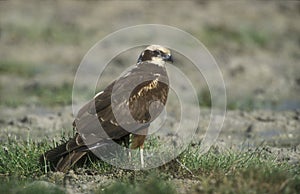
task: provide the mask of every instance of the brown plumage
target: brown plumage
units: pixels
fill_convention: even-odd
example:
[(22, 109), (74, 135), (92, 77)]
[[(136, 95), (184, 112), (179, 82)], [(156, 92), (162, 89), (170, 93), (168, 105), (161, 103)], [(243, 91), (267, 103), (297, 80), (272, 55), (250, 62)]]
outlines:
[(73, 127), (77, 132), (74, 137), (67, 142), (53, 149), (48, 151), (41, 156), (40, 161), (43, 164), (50, 163), (53, 170), (65, 172), (72, 166), (87, 155), (92, 153), (91, 150), (99, 148), (111, 140), (115, 141), (119, 144), (124, 144), (125, 147), (129, 147), (129, 138), (132, 133), (132, 141), (130, 147), (132, 149), (140, 148), (141, 152), (141, 164), (144, 165), (142, 151), (144, 143), (150, 123), (159, 115), (166, 103), (169, 88), (168, 85), (168, 78), (165, 66), (165, 61), (172, 61), (171, 54), (169, 50), (158, 45), (151, 45), (144, 50), (141, 54), (136, 65), (129, 71), (108, 86), (80, 109), (73, 123)]

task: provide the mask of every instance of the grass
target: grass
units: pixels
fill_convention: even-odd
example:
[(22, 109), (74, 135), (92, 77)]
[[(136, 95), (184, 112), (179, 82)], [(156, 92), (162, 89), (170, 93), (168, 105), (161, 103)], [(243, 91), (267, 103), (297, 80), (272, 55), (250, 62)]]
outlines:
[(233, 42), (238, 44), (241, 46), (245, 47), (252, 46), (264, 48), (269, 44), (270, 40), (270, 38), (267, 32), (262, 30), (256, 30), (252, 27), (248, 26), (242, 26), (232, 29), (231, 29), (226, 26), (206, 26), (201, 33), (200, 35), (199, 33), (200, 40), (203, 40), (206, 44), (211, 45), (215, 45), (224, 44), (229, 42)]
[(279, 107), (280, 103), (278, 102), (273, 101), (269, 100), (258, 100), (253, 98), (249, 98), (245, 97), (245, 98), (237, 100), (232, 100), (228, 101), (227, 105), (227, 109), (230, 110), (238, 110), (251, 111), (261, 109), (274, 110)]
[(0, 185), (0, 193), (5, 193), (24, 194), (34, 194), (38, 193), (53, 194), (63, 194), (66, 192), (61, 188), (53, 184), (45, 182), (46, 181), (32, 181), (23, 179), (19, 180), (16, 179), (12, 180), (2, 179)]
[(74, 24), (70, 23), (64, 23), (57, 20), (53, 20), (46, 23), (37, 23), (34, 25), (29, 25), (25, 23), (17, 24), (4, 24), (4, 32), (2, 33), (6, 35), (6, 39), (12, 42), (16, 43), (25, 42), (37, 43), (41, 42), (45, 42), (49, 44), (77, 44), (85, 38), (79, 27)]
[(142, 181), (138, 182), (134, 182), (134, 183), (128, 180), (123, 182), (117, 182), (110, 186), (110, 187), (103, 189), (98, 189), (95, 193), (102, 194), (122, 193), (141, 194), (149, 194), (153, 193), (160, 194), (172, 194), (176, 193), (176, 191), (170, 181), (165, 180), (153, 174), (152, 174)]
[(19, 141), (15, 139), (10, 139), (9, 137), (8, 141), (3, 144), (0, 152), (0, 175), (10, 176), (25, 177), (29, 177), (41, 175), (42, 171), (40, 166), (37, 161), (40, 154), (50, 148), (49, 144), (35, 142), (31, 140), (25, 141)]
[(37, 67), (34, 65), (27, 62), (11, 60), (0, 60), (0, 75), (3, 74), (14, 75), (22, 77), (29, 78), (41, 72), (42, 70), (42, 69)]
[(64, 82), (64, 83), (58, 86), (36, 84), (32, 86), (25, 89), (24, 88), (24, 93), (29, 96), (36, 96), (39, 100), (38, 104), (43, 105), (53, 106), (54, 105), (67, 105), (72, 103), (72, 93), (73, 85), (70, 83)]
[(0, 104), (9, 107), (17, 107), (23, 105), (32, 104), (32, 103), (44, 106), (67, 105), (71, 104), (72, 100), (72, 95), (73, 83), (68, 82), (64, 82), (59, 85), (45, 84), (41, 84), (37, 82), (33, 82), (32, 84), (27, 84), (33, 81), (26, 81), (38, 74), (44, 73), (43, 67), (39, 66), (29, 63), (17, 61), (0, 61), (0, 75), (6, 75), (10, 77), (15, 76), (21, 80), (24, 79), (24, 86), (16, 86), (12, 92), (11, 87), (1, 84), (0, 85)]
[[(276, 109), (279, 105), (281, 103), (269, 100), (259, 100), (255, 99), (252, 97), (244, 97), (244, 98), (236, 100), (230, 99), (228, 99), (226, 108), (229, 110), (237, 110), (250, 111), (260, 109), (268, 109), (272, 110)], [(201, 107), (206, 107), (211, 108), (212, 104), (211, 95), (209, 90), (207, 89), (205, 89), (198, 93), (198, 99), (200, 108)]]
[[(36, 83), (17, 90), (18, 94), (5, 93), (4, 91), (3, 94), (0, 98), (1, 100), (1, 105), (8, 107), (16, 107), (24, 105), (33, 104), (43, 106), (57, 106), (70, 105), (72, 102), (72, 91), (73, 87), (72, 83), (66, 82), (59, 85), (43, 84)], [(5, 90), (0, 87), (0, 91)]]
[[(145, 171), (135, 171), (119, 169), (100, 161), (87, 164), (83, 167), (92, 172), (103, 174), (113, 174), (117, 182), (107, 187), (98, 189), (95, 193), (154, 193), (174, 193), (176, 185), (172, 183), (173, 178), (181, 179), (196, 180), (197, 184), (193, 186), (194, 193), (281, 193), (296, 193), (300, 188), (300, 164), (291, 165), (285, 162), (278, 162), (274, 155), (269, 154), (263, 147), (255, 149), (236, 152), (231, 151), (220, 153), (216, 148), (212, 148), (209, 152), (203, 155), (199, 154), (197, 145), (190, 145), (180, 156), (168, 163), (158, 168)], [(8, 191), (13, 184), (25, 185), (33, 189), (44, 188), (43, 184), (33, 184), (27, 179), (38, 180), (48, 172), (38, 163), (39, 155), (60, 142), (45, 140), (37, 142), (28, 138), (26, 141), (14, 139), (9, 139), (2, 143), (0, 151), (0, 173), (2, 178), (9, 180), (2, 183), (1, 189)]]
[(204, 90), (198, 93), (198, 99), (200, 108), (201, 107), (210, 107), (212, 106), (211, 95), (209, 90), (208, 89), (204, 89)]

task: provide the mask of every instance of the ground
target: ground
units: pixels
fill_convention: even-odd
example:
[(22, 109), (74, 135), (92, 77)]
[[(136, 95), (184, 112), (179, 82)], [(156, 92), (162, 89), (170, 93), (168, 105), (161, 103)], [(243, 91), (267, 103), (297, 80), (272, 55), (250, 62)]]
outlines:
[[(295, 170), (300, 161), (300, 73), (299, 58), (300, 36), (300, 3), (293, 1), (259, 1), (255, 2), (237, 1), (224, 2), (210, 1), (129, 1), (125, 2), (113, 1), (82, 1), (44, 2), (34, 1), (26, 4), (20, 1), (0, 1), (0, 141), (2, 145), (2, 154), (7, 152), (16, 153), (13, 149), (28, 148), (26, 142), (35, 142), (30, 145), (36, 155), (72, 133), (72, 122), (74, 118), (72, 107), (72, 91), (75, 74), (83, 57), (95, 43), (116, 30), (133, 25), (153, 23), (169, 25), (185, 30), (203, 43), (215, 59), (222, 73), (226, 87), (227, 103), (226, 117), (220, 135), (209, 153), (217, 156), (215, 165), (225, 165), (221, 168), (204, 166), (205, 158), (213, 160), (211, 155), (206, 155), (197, 161), (189, 162), (203, 139), (209, 119), (211, 102), (209, 92), (205, 80), (191, 69), (182, 70), (192, 80), (198, 96), (201, 112), (198, 127), (189, 148), (178, 159), (158, 169), (139, 172), (123, 170), (105, 166), (105, 168), (75, 168), (67, 174), (37, 171), (35, 167), (24, 169), (20, 172), (16, 172), (9, 166), (14, 162), (8, 160), (10, 155), (0, 157), (0, 162), (3, 167), (0, 172), (4, 180), (20, 175), (25, 176), (24, 191), (39, 187), (52, 187), (59, 190), (63, 188), (68, 192), (102, 192), (113, 193), (113, 189), (124, 190), (123, 183), (137, 193), (141, 190), (148, 190), (151, 185), (158, 185), (158, 190), (171, 192), (173, 187), (178, 193), (212, 193), (242, 192), (252, 188), (254, 193), (278, 191), (293, 194), (299, 187), (299, 171)], [(132, 61), (136, 60), (141, 47), (120, 55), (108, 65), (97, 87), (102, 88), (119, 75)], [(243, 161), (250, 166), (262, 155), (267, 155), (268, 168), (263, 168), (263, 163), (258, 163), (258, 168), (273, 170), (267, 180), (255, 177), (256, 167), (244, 169), (235, 163)], [(186, 58), (175, 57), (175, 67), (187, 63)], [(164, 187), (155, 183), (156, 175), (171, 186)], [(82, 88), (83, 97), (88, 100), (93, 94)], [(232, 177), (232, 174), (248, 182), (250, 186), (245, 185)], [(46, 146), (35, 149), (34, 145), (43, 142)], [(24, 144), (12, 146), (9, 142), (24, 142)], [(235, 156), (246, 152), (246, 158)], [(215, 72), (208, 72), (210, 77), (217, 76)], [(278, 183), (270, 178), (278, 176)], [(171, 110), (176, 109), (175, 105), (171, 105)]]

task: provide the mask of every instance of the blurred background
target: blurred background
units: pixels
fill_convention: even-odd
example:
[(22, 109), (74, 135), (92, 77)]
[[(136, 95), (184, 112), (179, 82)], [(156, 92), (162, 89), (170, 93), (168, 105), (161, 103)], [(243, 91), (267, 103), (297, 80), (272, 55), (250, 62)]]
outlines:
[[(122, 28), (134, 25), (152, 23), (163, 24), (173, 26), (188, 32), (200, 40), (214, 56), (223, 74), (227, 92), (228, 110), (270, 110), (275, 111), (300, 109), (300, 48), (300, 4), (291, 0), (288, 4), (284, 1), (257, 1), (253, 2), (239, 1), (220, 2), (216, 1), (73, 1), (20, 1), (0, 1), (0, 124), (6, 128), (36, 122), (35, 128), (69, 128), (73, 117), (71, 109), (73, 80), (78, 66), (85, 54), (95, 43), (111, 33)], [(204, 88), (198, 95), (202, 107), (210, 107), (210, 93)], [(33, 113), (41, 116), (37, 119), (28, 117)], [(46, 134), (49, 132), (40, 131), (40, 135)]]
[[(176, 1), (129, 1), (125, 2), (115, 1), (54, 1), (48, 2), (32, 1), (25, 3), (18, 1), (0, 1), (0, 44), (1, 106), (13, 107), (37, 105), (46, 106), (70, 104), (70, 92), (72, 88), (72, 82), (77, 68), (86, 52), (97, 42), (109, 34), (122, 28), (139, 24), (156, 23), (174, 26), (190, 33), (201, 41), (206, 46), (216, 59), (224, 76), (227, 92), (229, 108), (251, 109), (256, 108), (291, 109), (300, 107), (300, 70), (299, 59), (300, 31), (299, 18), (300, 4), (291, 2), (287, 3), (282, 1), (276, 2), (269, 1), (253, 2), (226, 2), (207, 1), (203, 2), (191, 1), (180, 2)], [(53, 92), (57, 95), (48, 95)]]

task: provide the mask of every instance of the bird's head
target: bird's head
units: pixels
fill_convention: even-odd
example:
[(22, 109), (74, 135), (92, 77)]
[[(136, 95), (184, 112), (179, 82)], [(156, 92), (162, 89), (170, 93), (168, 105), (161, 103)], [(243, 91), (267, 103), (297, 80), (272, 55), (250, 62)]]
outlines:
[(172, 55), (170, 50), (162, 46), (158, 45), (150, 45), (141, 53), (138, 59), (138, 63), (146, 61), (150, 61), (155, 63), (169, 62), (173, 62)]

